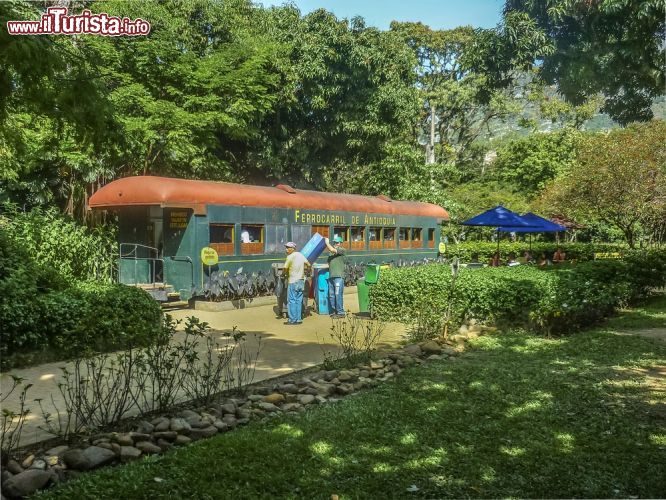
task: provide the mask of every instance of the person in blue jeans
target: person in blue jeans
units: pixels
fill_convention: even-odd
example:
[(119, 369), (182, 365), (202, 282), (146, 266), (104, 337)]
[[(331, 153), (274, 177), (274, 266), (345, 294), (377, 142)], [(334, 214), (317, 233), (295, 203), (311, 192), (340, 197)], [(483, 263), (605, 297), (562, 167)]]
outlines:
[(288, 298), (288, 321), (284, 324), (291, 325), (297, 325), (302, 323), (302, 311), (305, 273), (305, 267), (309, 264), (306, 258), (296, 250), (296, 245), (293, 241), (285, 244), (287, 256), (285, 263), (284, 270), (288, 283), (287, 300)]
[(343, 302), (344, 280), (345, 272), (345, 248), (341, 246), (343, 241), (342, 237), (335, 235), (332, 246), (328, 238), (324, 239), (330, 254), (328, 258), (329, 272), (329, 309), (330, 315), (334, 318), (341, 318), (345, 316), (345, 312)]

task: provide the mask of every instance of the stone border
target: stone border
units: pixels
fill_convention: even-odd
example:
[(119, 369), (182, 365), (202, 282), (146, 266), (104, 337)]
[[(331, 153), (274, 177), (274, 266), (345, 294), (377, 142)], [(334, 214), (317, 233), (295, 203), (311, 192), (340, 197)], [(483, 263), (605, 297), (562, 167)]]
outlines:
[(173, 410), (151, 420), (142, 420), (135, 424), (133, 431), (101, 433), (82, 440), (80, 448), (64, 444), (46, 449), (36, 449), (20, 462), (10, 459), (3, 463), (1, 472), (2, 498), (20, 498), (75, 477), (81, 473), (104, 466), (130, 462), (147, 455), (165, 453), (174, 448), (230, 431), (251, 421), (277, 417), (282, 414), (301, 412), (314, 405), (330, 403), (369, 387), (374, 387), (399, 375), (404, 368), (433, 360), (447, 359), (452, 362), (464, 350), (468, 340), (495, 329), (477, 325), (473, 325), (446, 340), (430, 340), (417, 344), (412, 344), (383, 353), (381, 359), (349, 369), (315, 371), (311, 369), (286, 375), (251, 386), (247, 397), (227, 398), (208, 406)]

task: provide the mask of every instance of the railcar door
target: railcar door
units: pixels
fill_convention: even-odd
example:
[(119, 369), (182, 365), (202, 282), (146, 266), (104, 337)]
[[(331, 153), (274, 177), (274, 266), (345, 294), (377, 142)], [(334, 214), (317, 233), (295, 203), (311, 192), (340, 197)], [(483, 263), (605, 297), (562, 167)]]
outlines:
[(147, 284), (154, 283), (156, 279), (156, 271), (155, 262), (159, 258), (155, 238), (156, 221), (158, 221), (157, 213), (150, 210), (157, 207), (125, 207), (119, 210), (119, 228), (118, 237), (120, 254), (119, 259), (119, 282), (126, 284)]
[(152, 264), (154, 267), (154, 276), (155, 282), (164, 282), (164, 275), (163, 260), (162, 262), (164, 251), (163, 226), (163, 208), (151, 206), (149, 209), (148, 234), (147, 235), (149, 240), (148, 245), (149, 246), (156, 249), (156, 259)]

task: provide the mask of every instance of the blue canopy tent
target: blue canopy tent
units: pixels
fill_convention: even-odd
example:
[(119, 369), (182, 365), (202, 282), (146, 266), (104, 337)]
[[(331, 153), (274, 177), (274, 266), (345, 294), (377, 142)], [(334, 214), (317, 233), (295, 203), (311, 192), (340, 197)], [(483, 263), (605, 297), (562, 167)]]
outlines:
[(531, 250), (531, 233), (554, 232), (561, 232), (566, 230), (566, 227), (539, 216), (530, 212), (529, 212), (521, 216), (521, 219), (535, 225), (537, 227), (522, 227), (510, 228), (505, 226), (498, 228), (498, 232), (509, 232), (530, 234), (530, 240), (529, 242)]
[[(472, 226), (497, 227), (501, 229), (505, 228), (509, 231), (514, 231), (518, 229), (535, 229), (541, 226), (533, 222), (528, 221), (516, 213), (499, 205), (461, 223), (461, 225)], [(497, 242), (499, 252), (499, 236)]]

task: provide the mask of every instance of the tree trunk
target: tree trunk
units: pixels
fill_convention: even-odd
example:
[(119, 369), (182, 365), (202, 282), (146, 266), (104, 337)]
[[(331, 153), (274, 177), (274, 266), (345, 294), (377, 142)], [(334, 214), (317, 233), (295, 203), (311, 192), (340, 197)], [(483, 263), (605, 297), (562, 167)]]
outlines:
[(635, 237), (633, 229), (630, 227), (623, 230), (625, 237), (630, 248), (633, 249), (635, 248), (635, 240), (634, 242)]
[(153, 145), (151, 143), (146, 154), (144, 162), (143, 174), (144, 176), (148, 175), (149, 169), (149, 165), (150, 153), (151, 155)]

